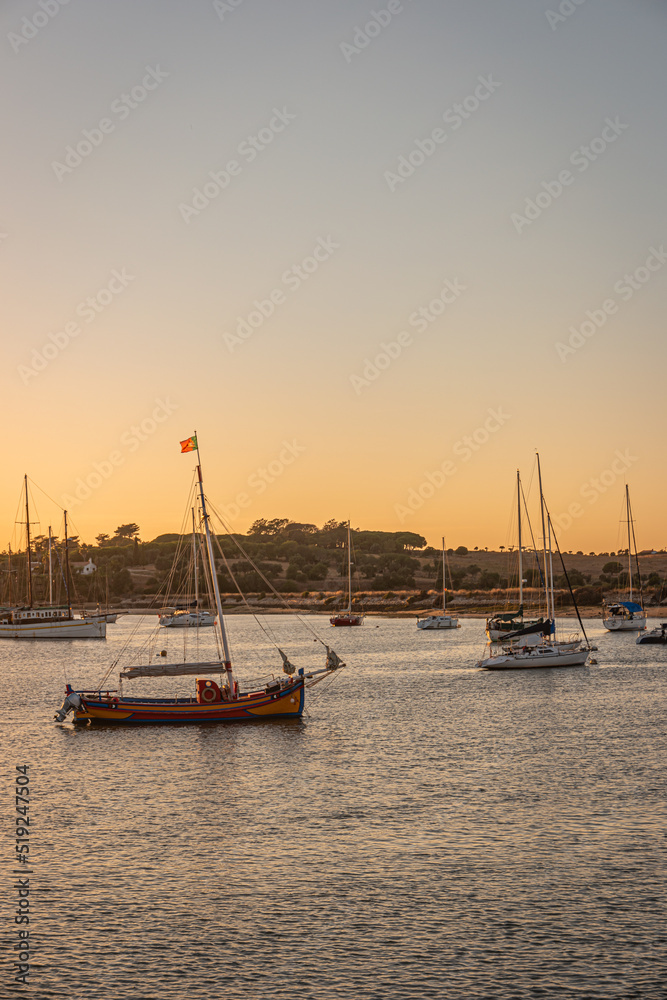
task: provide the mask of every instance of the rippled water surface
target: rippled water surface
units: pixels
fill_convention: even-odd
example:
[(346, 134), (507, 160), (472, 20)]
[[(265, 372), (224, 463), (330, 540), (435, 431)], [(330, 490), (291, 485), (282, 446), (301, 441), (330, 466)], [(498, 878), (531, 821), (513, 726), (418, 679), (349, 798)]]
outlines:
[[(90, 729), (52, 723), (53, 710), (62, 702), (65, 674), (76, 687), (96, 684), (137, 620), (125, 618), (108, 627), (107, 641), (1, 642), (3, 696), (0, 712), (5, 778), (4, 858), (13, 857), (13, 765), (29, 764), (33, 796), (32, 996), (43, 998), (333, 998), (656, 998), (665, 994), (664, 819), (667, 647), (636, 646), (634, 635), (607, 634), (592, 624), (598, 665), (581, 668), (489, 673), (474, 669), (484, 647), (482, 621), (466, 620), (456, 632), (422, 633), (408, 620), (368, 619), (361, 629), (330, 629), (324, 618), (315, 622), (349, 667), (308, 693), (304, 720), (209, 726)], [(273, 618), (269, 624), (298, 665), (318, 665), (322, 652), (291, 619)], [(240, 615), (229, 620), (241, 676), (250, 676), (255, 622)], [(15, 944), (11, 891), (2, 944)], [(187, 693), (195, 680), (185, 677), (176, 683)], [(154, 618), (139, 625), (147, 635)]]

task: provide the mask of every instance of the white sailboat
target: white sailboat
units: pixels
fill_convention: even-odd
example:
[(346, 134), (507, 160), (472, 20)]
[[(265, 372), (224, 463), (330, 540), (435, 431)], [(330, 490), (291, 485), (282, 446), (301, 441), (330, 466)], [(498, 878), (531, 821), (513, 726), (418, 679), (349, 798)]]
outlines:
[(199, 610), (199, 584), (197, 538), (194, 507), (192, 513), (192, 559), (194, 578), (194, 604), (191, 608), (181, 609), (174, 608), (166, 609), (159, 617), (159, 625), (165, 627), (192, 627), (196, 628), (203, 627), (211, 627), (215, 625), (216, 619), (215, 614), (207, 610)]
[(642, 604), (633, 600), (632, 548), (637, 562), (637, 573), (639, 577), (641, 601), (641, 579), (639, 572), (636, 544), (634, 537), (634, 525), (632, 517), (628, 485), (626, 483), (626, 519), (627, 517), (629, 599), (624, 601), (606, 602), (603, 614), (603, 624), (608, 631), (640, 631), (646, 628), (647, 619)]
[[(56, 607), (52, 605), (51, 561), (50, 560), (49, 607), (35, 606), (33, 602), (32, 566), (28, 481), (27, 474), (24, 478), (25, 486), (26, 533), (27, 587), (27, 605), (7, 609), (0, 613), (0, 638), (20, 639), (89, 638), (106, 638), (106, 622), (75, 617), (72, 611), (70, 592), (70, 580), (67, 529), (67, 511), (64, 512), (65, 526), (65, 586), (67, 597), (66, 607)], [(51, 533), (49, 528), (49, 540), (51, 540)]]
[[(519, 607), (516, 612), (502, 613), (495, 614), (486, 621), (486, 634), (491, 641), (502, 641), (510, 633), (529, 628), (539, 629), (539, 626), (550, 624), (543, 618), (524, 621), (523, 590), (523, 551), (522, 528), (522, 491), (520, 473), (517, 469), (517, 512)], [(549, 632), (553, 629), (550, 625)]]
[(443, 584), (443, 607), (442, 614), (419, 617), (417, 621), (417, 627), (421, 630), (435, 630), (454, 629), (460, 627), (458, 619), (447, 615), (446, 610), (446, 565), (445, 540), (443, 536), (442, 541), (442, 562)]
[[(570, 666), (584, 666), (589, 656), (588, 640), (584, 646), (576, 635), (565, 641), (556, 639), (554, 634), (543, 635), (538, 631), (529, 632), (519, 630), (506, 636), (500, 652), (492, 653), (478, 662), (477, 666), (491, 670)], [(547, 626), (555, 622), (555, 603), (554, 599), (552, 539), (553, 528), (543, 495), (539, 454), (537, 458), (543, 538), (543, 556)], [(583, 632), (583, 626), (577, 609), (577, 615)]]
[(348, 520), (347, 529), (348, 576), (348, 603), (347, 608), (331, 617), (330, 622), (331, 625), (340, 627), (361, 626), (364, 620), (364, 615), (352, 612), (352, 565), (351, 534), (350, 523)]

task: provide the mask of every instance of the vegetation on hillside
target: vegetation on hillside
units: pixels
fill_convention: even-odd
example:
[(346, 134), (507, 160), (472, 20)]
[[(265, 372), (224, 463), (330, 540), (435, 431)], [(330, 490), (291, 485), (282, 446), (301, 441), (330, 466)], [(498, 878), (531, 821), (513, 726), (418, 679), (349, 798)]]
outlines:
[[(272, 587), (284, 593), (335, 592), (345, 589), (347, 573), (347, 524), (332, 519), (319, 527), (286, 519), (257, 519), (246, 533), (216, 538), (222, 555), (217, 560), (218, 579), (222, 593), (237, 594), (233, 576), (244, 593), (266, 593)], [(150, 541), (140, 541), (140, 526), (132, 522), (118, 526), (112, 535), (100, 533), (93, 544), (85, 544), (77, 537), (69, 538), (69, 554), (75, 599), (89, 601), (159, 595), (185, 588), (190, 560), (190, 535), (164, 534)], [(417, 533), (352, 530), (353, 590), (379, 593), (420, 590), (421, 594), (442, 590), (442, 564), (440, 551), (426, 545), (426, 539)], [(449, 591), (490, 592), (516, 587), (516, 553), (501, 546), (499, 553), (459, 546), (448, 550), (447, 586)], [(629, 582), (624, 552), (596, 555), (579, 552), (568, 558), (570, 584), (587, 603), (599, 603), (605, 594), (626, 589)], [(9, 573), (9, 554), (0, 556), (3, 604), (23, 599), (26, 592), (25, 558), (14, 552)], [(36, 601), (48, 597), (48, 539), (40, 535), (33, 539), (33, 591)], [(64, 559), (62, 540), (55, 539), (51, 550), (57, 602), (64, 601), (63, 571)], [(666, 573), (654, 570), (641, 574), (647, 600), (661, 601)], [(526, 552), (524, 559), (524, 578), (527, 587), (540, 588), (542, 576), (538, 563)], [(567, 590), (567, 580), (561, 573), (556, 580), (557, 588)], [(81, 570), (90, 559), (96, 570), (86, 576)], [(255, 564), (255, 569), (241, 555), (239, 543)], [(640, 581), (633, 576), (633, 584), (638, 591)]]

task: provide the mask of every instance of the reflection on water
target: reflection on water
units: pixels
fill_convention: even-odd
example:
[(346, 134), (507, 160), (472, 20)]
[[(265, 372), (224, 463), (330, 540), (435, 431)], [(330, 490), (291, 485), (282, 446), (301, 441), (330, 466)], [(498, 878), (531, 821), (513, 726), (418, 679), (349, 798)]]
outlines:
[[(305, 718), (246, 724), (93, 729), (52, 724), (52, 713), (62, 700), (65, 675), (76, 686), (95, 686), (135, 623), (121, 618), (105, 642), (1, 643), (0, 656), (5, 683), (0, 715), (5, 760), (30, 764), (34, 797), (35, 943), (32, 990), (38, 997), (322, 998), (658, 998), (665, 972), (663, 812), (667, 650), (590, 629), (599, 649), (597, 667), (490, 674), (473, 668), (484, 647), (483, 622), (468, 620), (456, 632), (418, 632), (413, 621), (368, 619), (362, 629), (332, 631), (322, 618), (321, 632), (348, 664), (348, 670), (308, 692)], [(242, 680), (278, 667), (265, 641), (260, 662), (253, 658), (253, 622), (241, 616), (230, 619), (230, 630)], [(270, 628), (298, 666), (318, 666), (323, 651), (291, 621), (278, 617)], [(166, 690), (153, 679), (131, 691)], [(194, 680), (165, 681), (183, 692)], [(4, 824), (6, 858), (14, 849)], [(2, 943), (14, 944), (11, 926)]]

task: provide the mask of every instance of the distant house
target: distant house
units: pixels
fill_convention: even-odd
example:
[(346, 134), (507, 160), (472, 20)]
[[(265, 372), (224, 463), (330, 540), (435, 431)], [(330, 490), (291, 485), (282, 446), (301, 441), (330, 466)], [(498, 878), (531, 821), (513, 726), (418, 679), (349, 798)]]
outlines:
[(96, 564), (93, 563), (92, 558), (89, 558), (87, 562), (73, 562), (71, 566), (73, 570), (81, 575), (88, 576), (96, 572), (97, 568)]

